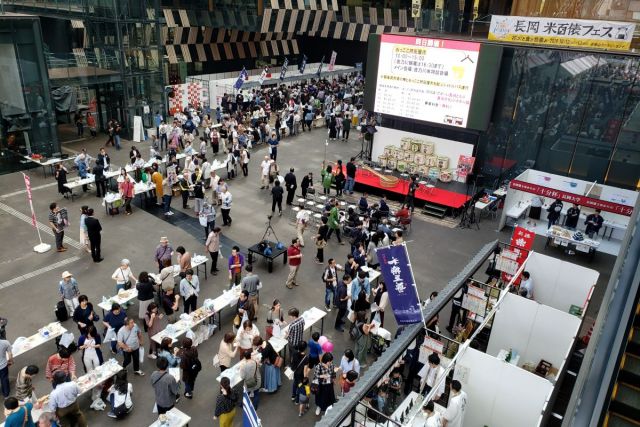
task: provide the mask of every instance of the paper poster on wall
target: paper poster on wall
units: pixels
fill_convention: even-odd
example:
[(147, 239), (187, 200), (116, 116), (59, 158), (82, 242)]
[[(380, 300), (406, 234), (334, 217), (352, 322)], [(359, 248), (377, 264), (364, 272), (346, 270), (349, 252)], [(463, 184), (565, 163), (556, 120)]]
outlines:
[(485, 314), (487, 298), (484, 293), (484, 289), (469, 284), (467, 293), (463, 295), (463, 299), (461, 303), (462, 307), (474, 313), (484, 316)]
[(466, 182), (467, 176), (472, 173), (475, 160), (475, 157), (470, 156), (460, 155), (458, 160), (457, 171), (458, 182)]
[(142, 117), (140, 116), (134, 116), (133, 141), (137, 142), (141, 142), (144, 138), (144, 133), (143, 128)]

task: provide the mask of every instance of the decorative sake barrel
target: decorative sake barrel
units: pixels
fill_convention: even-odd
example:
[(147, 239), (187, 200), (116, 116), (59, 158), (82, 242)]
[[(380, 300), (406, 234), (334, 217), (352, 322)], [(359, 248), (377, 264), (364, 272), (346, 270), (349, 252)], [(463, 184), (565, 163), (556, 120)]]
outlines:
[(452, 175), (450, 171), (448, 170), (441, 170), (439, 179), (443, 182), (451, 182), (452, 180)]
[(398, 160), (396, 166), (396, 168), (399, 172), (404, 173), (406, 170), (407, 166), (407, 162), (403, 160)]
[(437, 159), (437, 167), (440, 169), (448, 169), (449, 167), (449, 158), (445, 156), (438, 156)]
[(434, 153), (434, 143), (432, 142), (423, 142), (422, 145), (421, 150), (424, 154), (429, 155), (433, 155)]

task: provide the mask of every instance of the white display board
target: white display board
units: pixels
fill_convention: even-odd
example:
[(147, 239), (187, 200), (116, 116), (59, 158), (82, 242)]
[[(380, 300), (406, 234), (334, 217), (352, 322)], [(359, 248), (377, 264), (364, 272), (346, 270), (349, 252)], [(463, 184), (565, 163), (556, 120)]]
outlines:
[(374, 110), (379, 113), (459, 127), (466, 127), (469, 113), (480, 49), (480, 43), (389, 34), (383, 34), (381, 38)]
[(581, 322), (580, 318), (560, 311), (514, 294), (507, 294), (502, 302), (494, 320), (486, 354), (496, 357), (501, 350), (514, 349), (520, 356), (519, 366), (525, 363), (538, 364), (542, 359), (552, 363), (554, 368), (561, 369), (573, 344), (573, 340), (578, 332)]
[(456, 141), (424, 135), (383, 127), (377, 127), (378, 132), (376, 132), (373, 141), (371, 159), (377, 162), (380, 155), (384, 154), (384, 147), (388, 145), (393, 145), (399, 148), (403, 137), (408, 137), (421, 140), (425, 142), (432, 142), (434, 145), (434, 153), (438, 156), (445, 156), (449, 158), (449, 170), (457, 170), (459, 155), (472, 156), (473, 152), (473, 145)]
[(144, 138), (144, 134), (142, 118), (141, 116), (134, 116), (134, 120), (133, 139), (134, 142), (140, 142), (145, 139)]
[(458, 360), (456, 370), (460, 367), (467, 368), (461, 370), (469, 372), (466, 378), (458, 378), (454, 373), (454, 378), (461, 380), (462, 388), (468, 395), (467, 409), (464, 420), (463, 427), (489, 426), (493, 427), (538, 426), (542, 419), (541, 414), (552, 393), (553, 386), (549, 381), (489, 355), (467, 347)]
[(539, 253), (533, 252), (528, 259), (525, 268), (531, 275), (534, 287), (534, 301), (567, 313), (572, 305), (586, 308), (585, 303), (590, 296), (592, 287), (596, 285), (599, 275), (597, 271)]

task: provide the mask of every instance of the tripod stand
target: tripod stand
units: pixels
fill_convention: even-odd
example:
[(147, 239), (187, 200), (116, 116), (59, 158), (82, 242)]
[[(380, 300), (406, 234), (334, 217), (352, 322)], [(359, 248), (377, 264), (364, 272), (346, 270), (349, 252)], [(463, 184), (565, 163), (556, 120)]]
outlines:
[[(476, 226), (477, 230), (479, 230), (479, 225), (476, 220), (475, 215), (475, 202), (477, 201), (476, 194), (476, 179), (474, 179), (471, 194), (473, 195), (471, 199), (469, 199), (462, 212), (461, 220), (459, 224), (459, 228), (471, 228), (474, 223)], [(469, 185), (467, 185), (467, 190), (466, 194), (468, 197), (469, 191)]]
[(267, 227), (264, 233), (260, 242), (264, 242), (265, 240), (266, 239), (272, 235), (275, 238), (276, 242), (280, 242), (271, 224), (272, 215), (268, 215), (268, 218)]
[[(371, 161), (371, 150), (373, 139), (373, 134), (369, 134), (365, 132), (362, 139), (361, 144), (361, 149), (359, 153), (355, 157), (356, 159), (360, 159), (364, 161)], [(368, 134), (371, 140), (367, 141)]]

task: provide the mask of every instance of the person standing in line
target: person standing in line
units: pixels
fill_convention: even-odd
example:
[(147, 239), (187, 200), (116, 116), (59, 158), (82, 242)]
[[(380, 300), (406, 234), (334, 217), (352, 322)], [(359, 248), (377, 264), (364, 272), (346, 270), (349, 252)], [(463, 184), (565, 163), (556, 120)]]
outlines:
[(292, 239), (292, 243), (288, 249), (287, 252), (290, 270), (285, 284), (288, 289), (292, 289), (294, 285), (295, 286), (299, 286), (296, 282), (297, 275), (301, 262), (303, 256), (300, 249), (300, 244), (298, 238)]
[(313, 187), (313, 175), (310, 171), (302, 180), (301, 185), (302, 198), (306, 199), (306, 198), (309, 188)]
[(199, 280), (198, 276), (193, 274), (193, 270), (190, 268), (185, 271), (186, 276), (181, 280), (180, 285), (180, 294), (184, 301), (184, 313), (188, 314), (191, 312), (196, 310), (197, 306), (197, 299), (200, 291), (200, 287)]
[(341, 332), (344, 332), (344, 317), (346, 316), (348, 309), (348, 304), (349, 300), (348, 289), (351, 283), (351, 277), (346, 273), (341, 280), (336, 288), (335, 293), (335, 300), (338, 311), (336, 318), (335, 325), (334, 324), (335, 329)]
[(91, 253), (93, 261), (97, 263), (101, 262), (103, 259), (101, 256), (101, 234), (102, 228), (99, 220), (94, 217), (94, 211), (91, 207), (87, 211), (87, 216), (85, 219), (85, 226), (87, 230)]
[(254, 310), (254, 314), (255, 318), (251, 319), (252, 321), (257, 320), (258, 311), (259, 307), (259, 290), (262, 286), (259, 276), (253, 273), (253, 268), (251, 264), (244, 266), (247, 274), (241, 281), (241, 289), (248, 292), (248, 302), (253, 306)]
[(62, 274), (62, 279), (59, 283), (59, 294), (61, 299), (64, 303), (68, 313), (70, 317), (76, 308), (79, 304), (78, 299), (80, 293), (76, 279), (73, 276), (69, 271), (64, 271)]
[(229, 191), (227, 186), (225, 184), (223, 191), (221, 195), (221, 200), (222, 204), (221, 207), (221, 211), (223, 219), (223, 226), (231, 226), (232, 220), (230, 213), (232, 205), (232, 195)]
[(451, 391), (448, 405), (444, 415), (443, 427), (462, 427), (464, 422), (464, 416), (466, 411), (468, 400), (467, 394), (461, 388), (461, 383), (457, 380), (453, 380), (450, 385)]
[(165, 260), (169, 260), (170, 265), (172, 258), (174, 252), (172, 247), (169, 243), (168, 238), (164, 236), (160, 238), (160, 244), (156, 248), (155, 255), (154, 257), (158, 265), (158, 269), (159, 273), (164, 267)]
[(157, 370), (152, 373), (150, 378), (152, 386), (154, 389), (155, 400), (158, 414), (164, 414), (173, 408), (179, 399), (179, 390), (177, 381), (168, 371), (169, 363), (167, 359), (163, 357), (158, 357), (156, 364)]
[(219, 253), (219, 244), (221, 229), (220, 227), (213, 227), (209, 233), (205, 242), (205, 249), (209, 252), (211, 259), (211, 266), (210, 273), (213, 275), (217, 275), (218, 270), (217, 265)]
[(122, 366), (126, 369), (129, 364), (133, 361), (133, 368), (136, 375), (144, 376), (144, 372), (140, 370), (140, 361), (139, 352), (140, 348), (143, 344), (143, 337), (141, 332), (133, 318), (125, 318), (125, 326), (118, 331), (117, 338), (117, 346), (123, 351), (124, 357), (124, 361)]
[(238, 398), (237, 394), (231, 387), (229, 378), (223, 376), (220, 382), (220, 393), (217, 398), (213, 420), (220, 419), (220, 427), (232, 427), (235, 415)]
[[(351, 157), (350, 161), (346, 164), (346, 178), (345, 191), (352, 195), (354, 191), (355, 180), (357, 168), (355, 162), (355, 157)], [(346, 130), (348, 137), (348, 129), (347, 132)]]
[(87, 427), (88, 425), (84, 415), (80, 408), (77, 400), (80, 394), (80, 390), (77, 384), (73, 381), (62, 371), (57, 371), (53, 376), (53, 384), (54, 390), (50, 393), (48, 407), (50, 412), (54, 413), (59, 421), (60, 426), (64, 427), (68, 426), (81, 427)]
[(235, 285), (239, 285), (241, 283), (242, 275), (242, 269), (244, 265), (244, 256), (240, 252), (239, 246), (233, 246), (231, 253), (228, 260), (228, 266), (229, 276), (230, 288)]
[(61, 208), (56, 204), (58, 203), (52, 202), (49, 207), (50, 210), (48, 218), (49, 224), (54, 234), (55, 238), (57, 252), (63, 252), (68, 249), (63, 245), (64, 233), (64, 222), (62, 218), (61, 212)]
[(260, 390), (262, 381), (260, 368), (258, 362), (252, 359), (252, 350), (246, 350), (243, 354), (243, 360), (241, 361), (240, 372), (240, 377), (244, 382), (244, 386), (249, 394), (249, 395), (256, 411), (258, 409), (260, 398)]
[(135, 194), (134, 184), (131, 180), (129, 174), (125, 174), (124, 181), (120, 185), (120, 194), (124, 201), (126, 215), (131, 215), (132, 213), (131, 203)]
[(271, 189), (272, 197), (272, 214), (274, 214), (276, 206), (278, 207), (279, 211), (279, 216), (282, 216), (282, 202), (284, 191), (281, 185), (280, 186), (280, 181), (276, 178), (274, 183), (274, 187)]
[(10, 392), (9, 371), (9, 366), (14, 365), (13, 356), (11, 351), (12, 347), (9, 341), (4, 339), (0, 339), (0, 386), (2, 394), (5, 399), (9, 396)]
[(297, 188), (297, 181), (296, 177), (294, 173), (294, 168), (290, 168), (289, 173), (286, 174), (284, 178), (287, 192), (286, 205), (292, 205), (293, 199), (295, 195), (295, 192)]

